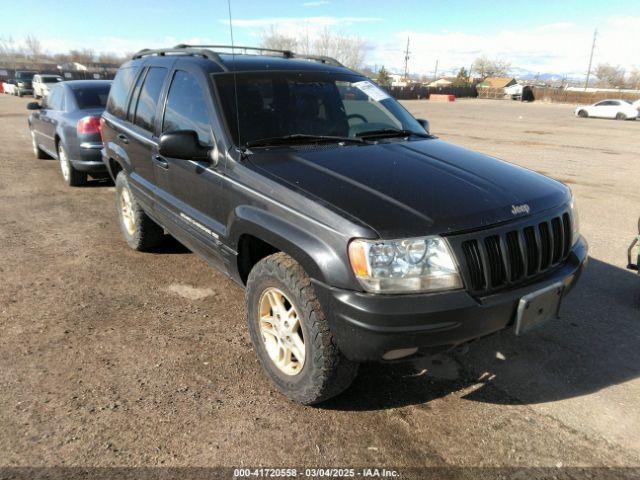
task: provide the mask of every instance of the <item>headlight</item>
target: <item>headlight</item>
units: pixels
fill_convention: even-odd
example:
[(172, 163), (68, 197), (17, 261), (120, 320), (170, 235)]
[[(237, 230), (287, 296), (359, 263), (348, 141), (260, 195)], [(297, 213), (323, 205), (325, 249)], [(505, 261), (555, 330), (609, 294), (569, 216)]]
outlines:
[(571, 215), (572, 233), (573, 245), (579, 240), (580, 234), (580, 226), (579, 215), (576, 203), (576, 198), (572, 194), (571, 204), (570, 202)]
[(462, 282), (449, 247), (445, 240), (437, 236), (392, 240), (374, 240), (356, 239), (351, 241), (348, 249), (351, 266), (357, 279), (366, 291), (377, 293), (404, 293), (433, 291), (462, 288)]

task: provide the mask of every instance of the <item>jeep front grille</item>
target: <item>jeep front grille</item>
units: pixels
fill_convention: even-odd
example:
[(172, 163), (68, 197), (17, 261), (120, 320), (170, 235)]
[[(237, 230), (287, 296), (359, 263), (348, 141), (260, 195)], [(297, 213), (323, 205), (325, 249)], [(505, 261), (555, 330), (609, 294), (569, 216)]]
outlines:
[(470, 290), (478, 294), (488, 293), (510, 285), (516, 285), (546, 272), (563, 262), (569, 254), (572, 243), (571, 219), (568, 212), (547, 220), (540, 221), (515, 228), (512, 226), (464, 236), (461, 242), (452, 242), (459, 255), (463, 275)]

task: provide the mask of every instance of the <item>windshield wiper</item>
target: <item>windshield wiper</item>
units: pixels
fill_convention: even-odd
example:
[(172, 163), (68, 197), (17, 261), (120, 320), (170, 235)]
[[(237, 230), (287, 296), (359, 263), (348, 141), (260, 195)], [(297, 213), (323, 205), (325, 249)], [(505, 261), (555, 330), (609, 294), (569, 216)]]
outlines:
[(291, 134), (282, 136), (258, 139), (247, 142), (244, 146), (249, 148), (253, 147), (270, 146), (282, 145), (300, 143), (331, 142), (346, 143), (358, 143), (360, 144), (367, 143), (364, 139), (360, 138), (322, 135), (300, 134)]
[(382, 128), (384, 129), (379, 129), (357, 133), (356, 136), (362, 138), (379, 138), (402, 137), (417, 136), (423, 138), (430, 138), (430, 134), (416, 132), (409, 130), (404, 129), (386, 128)]

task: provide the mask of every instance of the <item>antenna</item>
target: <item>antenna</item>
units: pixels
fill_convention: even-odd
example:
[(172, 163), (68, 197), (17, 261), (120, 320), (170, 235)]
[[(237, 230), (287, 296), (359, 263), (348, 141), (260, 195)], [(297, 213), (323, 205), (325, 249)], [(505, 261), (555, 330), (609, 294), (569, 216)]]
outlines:
[(236, 113), (237, 135), (237, 140), (240, 144), (240, 130), (239, 107), (238, 93), (237, 80), (237, 74), (235, 60), (235, 48), (232, 23), (231, 4), (231, 0), (227, 0), (228, 6), (229, 23), (231, 40), (232, 51), (233, 67), (234, 85), (235, 105)]

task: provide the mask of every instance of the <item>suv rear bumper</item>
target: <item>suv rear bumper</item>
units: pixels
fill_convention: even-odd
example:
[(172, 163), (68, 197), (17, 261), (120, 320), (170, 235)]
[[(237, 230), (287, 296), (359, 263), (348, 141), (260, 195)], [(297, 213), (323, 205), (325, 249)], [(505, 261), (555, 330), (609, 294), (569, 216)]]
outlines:
[(565, 296), (578, 279), (587, 260), (588, 245), (581, 237), (562, 266), (536, 282), (511, 290), (504, 291), (481, 298), (474, 298), (463, 290), (440, 293), (412, 295), (377, 295), (333, 288), (314, 281), (316, 290), (340, 349), (347, 358), (356, 361), (382, 361), (384, 354), (392, 350), (416, 348), (423, 352), (443, 350), (490, 334), (508, 327), (514, 323), (518, 303), (522, 297), (559, 281), (565, 285)]

